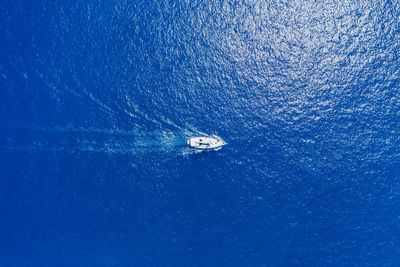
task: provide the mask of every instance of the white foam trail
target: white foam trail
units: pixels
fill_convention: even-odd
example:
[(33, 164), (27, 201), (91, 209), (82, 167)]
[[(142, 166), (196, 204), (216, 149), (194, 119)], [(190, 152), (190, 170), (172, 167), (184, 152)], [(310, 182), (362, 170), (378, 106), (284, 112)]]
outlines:
[[(179, 152), (186, 143), (186, 139), (181, 132), (173, 131), (158, 131), (149, 133), (139, 129), (131, 130), (109, 129), (90, 128), (74, 127), (68, 124), (67, 126), (45, 127), (2, 127), (12, 131), (5, 131), (13, 133), (8, 135), (6, 133), (0, 134), (0, 138), (4, 140), (5, 145), (0, 146), (0, 148), (9, 151), (27, 151), (31, 152), (38, 151), (50, 151), (74, 153), (79, 151), (83, 151), (99, 153), (124, 154), (135, 154), (153, 152)], [(15, 136), (20, 136), (19, 139), (13, 137), (15, 132), (21, 131), (28, 133), (25, 135), (18, 134)]]

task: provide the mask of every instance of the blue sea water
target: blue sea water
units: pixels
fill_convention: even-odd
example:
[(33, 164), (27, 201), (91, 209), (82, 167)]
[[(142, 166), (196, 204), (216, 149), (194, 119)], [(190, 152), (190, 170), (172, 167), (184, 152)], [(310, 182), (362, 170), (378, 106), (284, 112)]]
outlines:
[[(0, 7), (0, 266), (399, 266), (400, 256), (400, 6), (399, 1), (282, 1), (196, 1), (114, 1), (2, 0)], [(186, 147), (186, 139), (202, 133), (218, 134), (229, 144), (218, 152), (196, 153)]]

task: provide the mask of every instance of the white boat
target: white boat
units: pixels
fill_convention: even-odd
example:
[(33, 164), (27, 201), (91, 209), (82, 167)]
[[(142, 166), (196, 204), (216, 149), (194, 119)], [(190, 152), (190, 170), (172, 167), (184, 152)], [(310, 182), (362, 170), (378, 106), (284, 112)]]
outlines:
[(219, 150), (223, 146), (227, 144), (226, 142), (217, 136), (212, 135), (214, 136), (210, 137), (206, 136), (198, 137), (193, 137), (187, 140), (187, 144), (191, 147), (202, 150)]

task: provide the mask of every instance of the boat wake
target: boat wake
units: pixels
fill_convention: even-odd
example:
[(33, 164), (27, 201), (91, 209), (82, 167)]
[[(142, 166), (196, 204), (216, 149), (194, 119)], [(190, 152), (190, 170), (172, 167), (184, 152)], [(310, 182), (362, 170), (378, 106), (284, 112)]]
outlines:
[(116, 154), (136, 154), (152, 152), (178, 152), (184, 149), (184, 147), (188, 133), (177, 131), (166, 131), (146, 132), (142, 130), (130, 130), (110, 129), (88, 128), (68, 126), (46, 127), (8, 127), (0, 126), (3, 130), (0, 134), (0, 148), (9, 152), (18, 151), (25, 151), (30, 152), (45, 151), (64, 152), (69, 153), (86, 152)]

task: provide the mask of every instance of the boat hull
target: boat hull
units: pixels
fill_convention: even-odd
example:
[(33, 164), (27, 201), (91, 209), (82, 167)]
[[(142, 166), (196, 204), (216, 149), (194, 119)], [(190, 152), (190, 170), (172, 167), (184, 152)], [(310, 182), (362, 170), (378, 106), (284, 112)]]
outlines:
[(226, 145), (226, 142), (224, 140), (211, 137), (193, 137), (189, 139), (188, 139), (187, 143), (190, 147), (202, 150), (217, 150), (221, 148), (222, 146)]

